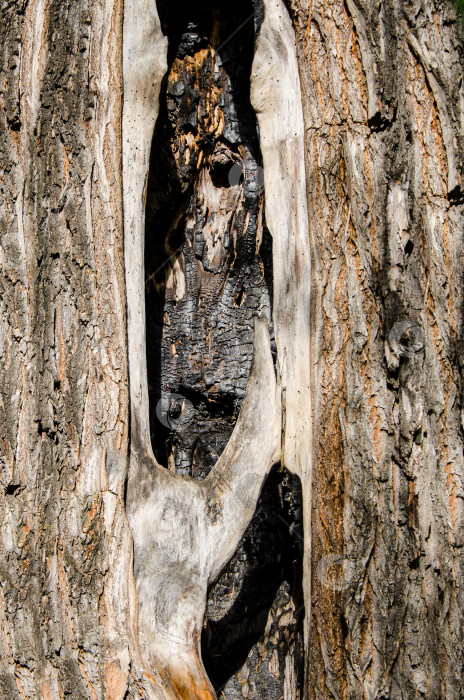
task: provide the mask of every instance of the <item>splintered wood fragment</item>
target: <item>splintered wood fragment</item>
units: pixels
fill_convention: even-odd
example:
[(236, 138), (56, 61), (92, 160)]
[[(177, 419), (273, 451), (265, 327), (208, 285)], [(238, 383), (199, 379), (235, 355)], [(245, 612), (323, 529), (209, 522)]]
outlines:
[(122, 132), (124, 232), (124, 239), (127, 304), (127, 322), (130, 380), (132, 435), (136, 436), (145, 449), (150, 449), (150, 441), (146, 366), (144, 274), (145, 202), (150, 153), (154, 128), (158, 113), (161, 82), (167, 67), (167, 40), (162, 34), (155, 0), (126, 0), (124, 5), (123, 56), (123, 70), (124, 92)]
[[(139, 635), (142, 654), (149, 668), (163, 669), (174, 684), (179, 694), (181, 688), (190, 687), (190, 698), (215, 698), (201, 661), (200, 642), (208, 585), (217, 578), (234, 552), (253, 514), (265, 479), (271, 467), (280, 457), (280, 412), (267, 321), (258, 317), (255, 322), (255, 337), (252, 369), (242, 408), (234, 431), (224, 452), (208, 477), (200, 482), (185, 478), (157, 466), (149, 454), (139, 454), (136, 471), (132, 462), (129, 476), (127, 505), (134, 541), (134, 570), (139, 602)], [(137, 481), (143, 470), (145, 487), (143, 492), (138, 488)]]
[(274, 322), (277, 348), (277, 363), (281, 388), (282, 410), (282, 462), (289, 470), (299, 475), (303, 489), (304, 551), (305, 640), (307, 646), (309, 637), (311, 522), (311, 470), (312, 424), (310, 385), (310, 306), (311, 268), (306, 189), (303, 111), (294, 31), (284, 0), (264, 0), (265, 15), (257, 41), (251, 79), (251, 98), (258, 120), (264, 171), (266, 221), (273, 239)]

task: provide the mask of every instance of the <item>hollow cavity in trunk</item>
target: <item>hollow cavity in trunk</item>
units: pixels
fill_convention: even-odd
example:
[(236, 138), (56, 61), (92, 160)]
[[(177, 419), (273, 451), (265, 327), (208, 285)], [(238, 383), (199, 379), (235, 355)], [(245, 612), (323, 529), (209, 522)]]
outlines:
[[(153, 452), (160, 463), (177, 473), (202, 479), (209, 473), (229, 439), (241, 405), (250, 372), (253, 336), (253, 316), (260, 312), (272, 317), (272, 240), (265, 224), (263, 174), (256, 119), (249, 99), (255, 32), (259, 29), (260, 7), (249, 2), (220, 3), (213, 9), (206, 3), (173, 5), (166, 2), (157, 3), (163, 30), (169, 39), (168, 69), (161, 92), (160, 110), (153, 141), (147, 195), (145, 260), (146, 282), (147, 360)], [(302, 673), (301, 514), (299, 480), (276, 468), (267, 481), (255, 515), (231, 563), (210, 591), (203, 637), (203, 659), (212, 683), (229, 698), (241, 697), (244, 684), (252, 688), (274, 688), (280, 698), (291, 668), (299, 687)]]

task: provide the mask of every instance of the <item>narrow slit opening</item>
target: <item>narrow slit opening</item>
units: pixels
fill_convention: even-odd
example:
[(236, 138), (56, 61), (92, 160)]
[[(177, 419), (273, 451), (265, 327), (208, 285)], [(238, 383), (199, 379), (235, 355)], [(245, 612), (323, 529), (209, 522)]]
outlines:
[[(253, 317), (260, 312), (272, 319), (272, 240), (264, 218), (264, 183), (256, 117), (250, 102), (250, 81), (255, 35), (262, 18), (261, 3), (242, 0), (232, 4), (217, 3), (213, 9), (208, 2), (175, 4), (158, 0), (158, 9), (163, 33), (169, 38), (168, 69), (161, 88), (159, 114), (152, 143), (146, 205), (145, 270), (146, 341), (151, 440), (154, 453), (161, 466), (200, 480), (208, 474), (226, 445), (235, 424), (245, 392), (251, 366), (253, 342)], [(289, 654), (298, 679), (303, 667), (300, 525), (301, 491), (298, 478), (276, 467), (266, 482), (255, 515), (227, 569), (210, 589), (202, 641), (203, 662), (214, 685), (228, 698), (242, 697), (237, 673), (256, 653), (285, 611), (293, 610), (282, 630), (282, 643), (275, 647), (282, 675), (277, 682), (272, 672), (257, 669), (253, 680), (257, 685), (283, 683), (286, 658)]]

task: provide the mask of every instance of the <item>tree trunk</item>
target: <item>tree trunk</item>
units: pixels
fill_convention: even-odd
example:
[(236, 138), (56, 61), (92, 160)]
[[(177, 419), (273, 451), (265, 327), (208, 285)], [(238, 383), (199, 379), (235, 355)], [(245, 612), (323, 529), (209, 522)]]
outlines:
[(461, 698), (464, 679), (462, 368), (464, 361), (462, 277), (464, 118), (462, 26), (451, 0), (313, 0), (170, 3), (165, 0), (4, 0), (0, 5), (1, 64), (0, 99), (0, 468), (0, 696), (1, 700), (239, 698), (276, 700)]
[(462, 27), (452, 3), (442, 0), (316, 2), (309, 13), (295, 3), (292, 9), (297, 32), (304, 99), (308, 204), (313, 255), (312, 310), (313, 403), (315, 420), (312, 577), (313, 582), (309, 675), (310, 696), (321, 698), (460, 698), (463, 686), (463, 479), (462, 368), (463, 354), (462, 242), (463, 222), (462, 187), (463, 135)]

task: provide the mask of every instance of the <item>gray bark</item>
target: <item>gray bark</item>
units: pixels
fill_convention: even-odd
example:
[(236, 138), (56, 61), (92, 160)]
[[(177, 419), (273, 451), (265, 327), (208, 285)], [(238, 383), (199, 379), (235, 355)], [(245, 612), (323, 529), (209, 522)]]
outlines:
[[(250, 3), (251, 23), (222, 50), (220, 45), (247, 16), (247, 5), (204, 7), (211, 33), (182, 26), (190, 10), (182, 5), (165, 10), (146, 0), (26, 0), (0, 3), (0, 467), (0, 698), (33, 699), (214, 698), (210, 680), (225, 698), (395, 698), (461, 698), (464, 684), (463, 567), (462, 275), (464, 118), (462, 27), (449, 0), (289, 1), (291, 24), (280, 2)], [(253, 316), (264, 311), (271, 326), (271, 343), (262, 322), (258, 322), (252, 375)], [(246, 181), (230, 180), (231, 168), (244, 161)], [(281, 456), (282, 465), (270, 475), (250, 526), (264, 478)], [(133, 44), (127, 45), (127, 21), (133, 11)], [(171, 158), (167, 188), (160, 166)], [(304, 548), (294, 534), (304, 519)], [(302, 97), (297, 90), (294, 31)], [(176, 41), (186, 45), (183, 55), (174, 55)]]
[(107, 2), (69, 2), (1, 3), (2, 60), (1, 125), (1, 311), (0, 418), (2, 479), (1, 498), (1, 698), (123, 697), (128, 683), (143, 685), (143, 679), (132, 659), (134, 597), (131, 578), (131, 538), (122, 502), (108, 482), (106, 466), (125, 465), (128, 446), (128, 390), (122, 224), (121, 153), (121, 3)]

